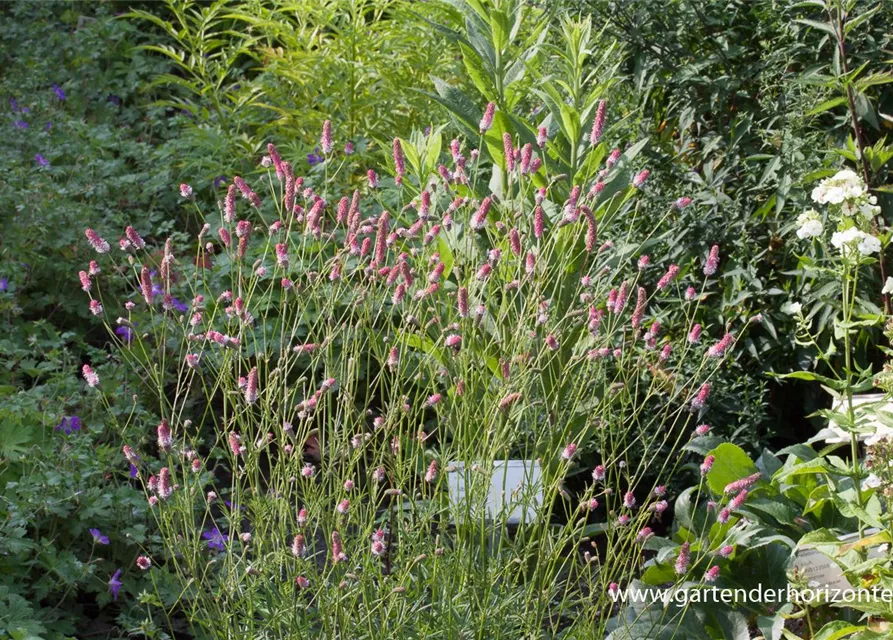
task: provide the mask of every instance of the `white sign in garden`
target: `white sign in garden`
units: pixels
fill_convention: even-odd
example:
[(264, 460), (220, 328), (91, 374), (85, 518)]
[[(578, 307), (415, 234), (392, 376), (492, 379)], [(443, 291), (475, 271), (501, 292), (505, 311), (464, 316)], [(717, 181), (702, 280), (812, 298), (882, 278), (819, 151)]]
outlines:
[[(449, 478), (449, 494), (454, 523), (479, 517), (478, 509), (485, 504), (487, 518), (492, 519), (498, 516), (509, 523), (519, 523), (523, 520), (528, 522), (533, 520), (543, 499), (542, 484), (542, 471), (538, 460), (495, 460), (491, 470), (479, 464), (454, 463)], [(482, 500), (486, 490), (486, 501)]]

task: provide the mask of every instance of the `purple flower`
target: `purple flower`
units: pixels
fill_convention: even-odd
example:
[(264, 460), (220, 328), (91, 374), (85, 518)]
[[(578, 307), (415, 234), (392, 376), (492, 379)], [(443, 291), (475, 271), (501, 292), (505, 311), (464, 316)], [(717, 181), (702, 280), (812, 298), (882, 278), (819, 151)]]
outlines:
[(108, 582), (109, 590), (113, 597), (113, 601), (117, 601), (118, 594), (123, 584), (120, 579), (120, 576), (123, 570), (118, 569)]
[(0, 277), (0, 292), (4, 292), (8, 290), (8, 287), (9, 283), (8, 278), (4, 276), (5, 277)]
[(10, 98), (10, 103), (11, 109), (14, 113), (19, 111), (19, 106), (17, 100), (13, 97)]
[(138, 469), (135, 465), (131, 463), (129, 466), (129, 472), (130, 478), (134, 479), (138, 477)]
[(37, 163), (38, 165), (42, 167), (46, 167), (50, 165), (50, 162), (46, 159), (40, 154), (39, 153), (35, 155), (34, 159)]
[(189, 306), (185, 304), (177, 298), (172, 298), (171, 302), (174, 309), (182, 313), (189, 311)]
[(55, 429), (57, 432), (61, 432), (67, 435), (80, 431), (81, 427), (81, 419), (77, 416), (64, 416)]
[(209, 549), (215, 549), (219, 551), (225, 551), (225, 543), (226, 539), (217, 527), (215, 527), (202, 533), (202, 538), (208, 541), (207, 545)]
[(319, 147), (316, 147), (312, 153), (307, 154), (307, 161), (310, 166), (313, 166), (322, 162), (324, 162), (324, 157), (319, 154)]
[(132, 329), (126, 326), (122, 325), (115, 329), (115, 334), (119, 336), (125, 342), (129, 344), (133, 340), (134, 333)]
[(50, 131), (52, 128), (52, 123), (53, 122), (49, 121), (45, 124), (44, 130), (45, 128), (45, 131)]
[(227, 177), (223, 175), (219, 175), (214, 178), (213, 185), (215, 189), (219, 188), (224, 185), (228, 182)]
[(108, 537), (101, 534), (100, 530), (92, 527), (89, 531), (93, 538), (94, 543), (104, 545), (109, 545), (110, 542)]
[(52, 89), (57, 98), (61, 101), (63, 101), (66, 99), (66, 95), (63, 89), (54, 83)]
[(28, 122), (27, 122), (23, 120), (18, 120), (14, 121), (14, 126), (20, 129), (24, 130), (28, 128), (29, 126)]

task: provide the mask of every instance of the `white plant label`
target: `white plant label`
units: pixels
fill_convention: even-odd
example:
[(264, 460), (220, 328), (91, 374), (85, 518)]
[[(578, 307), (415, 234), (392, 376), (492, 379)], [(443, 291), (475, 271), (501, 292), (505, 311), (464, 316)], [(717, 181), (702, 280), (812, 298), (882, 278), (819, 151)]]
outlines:
[(486, 507), (486, 517), (491, 520), (498, 515), (505, 518), (506, 522), (515, 524), (524, 521), (531, 521), (535, 518), (537, 509), (542, 502), (542, 472), (539, 462), (534, 460), (498, 460), (493, 463), (492, 475), (488, 486), (483, 486), (486, 482), (488, 471), (477, 464), (467, 465), (460, 463), (454, 463), (455, 470), (449, 474), (449, 489), (451, 508), (455, 522), (476, 517), (480, 502), (476, 500), (474, 504), (468, 504), (466, 497), (468, 491), (480, 491), (487, 490)]

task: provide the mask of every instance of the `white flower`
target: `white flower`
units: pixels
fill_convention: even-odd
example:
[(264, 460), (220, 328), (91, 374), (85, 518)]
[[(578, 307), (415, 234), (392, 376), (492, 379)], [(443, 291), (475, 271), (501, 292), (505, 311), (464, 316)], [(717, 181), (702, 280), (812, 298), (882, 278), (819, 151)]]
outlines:
[(879, 477), (874, 474), (870, 474), (863, 482), (863, 489), (870, 488), (876, 488), (880, 486), (881, 482)]
[(789, 315), (798, 315), (802, 313), (802, 304), (798, 302), (794, 302), (786, 304), (782, 308), (783, 312)]
[(821, 181), (819, 185), (813, 189), (811, 196), (814, 201), (820, 204), (840, 204), (847, 200), (856, 200), (867, 193), (867, 187), (860, 177), (854, 172), (850, 170), (842, 170), (833, 176)]
[(862, 233), (862, 238), (858, 245), (858, 250), (865, 256), (880, 252), (881, 244), (879, 239), (873, 235)]
[(882, 290), (882, 294), (885, 294), (893, 292), (893, 277), (887, 277), (886, 281)]
[(836, 232), (832, 235), (831, 244), (845, 255), (848, 253), (847, 249), (857, 248), (862, 255), (869, 255), (879, 252), (881, 246), (879, 239), (874, 236), (864, 232), (855, 227), (851, 227), (841, 232)]
[(797, 223), (799, 227), (797, 231), (797, 236), (801, 239), (816, 237), (822, 235), (824, 228), (819, 215), (814, 209), (810, 209), (797, 217)]

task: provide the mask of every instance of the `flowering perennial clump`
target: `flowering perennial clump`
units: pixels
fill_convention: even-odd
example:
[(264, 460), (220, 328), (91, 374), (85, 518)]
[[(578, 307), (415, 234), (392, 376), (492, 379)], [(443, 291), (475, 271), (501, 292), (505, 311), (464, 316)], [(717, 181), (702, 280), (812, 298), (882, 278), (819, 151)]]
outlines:
[[(459, 597), (478, 604), (482, 584), (492, 591), (515, 638), (555, 625), (561, 607), (571, 606), (580, 629), (603, 624), (609, 586), (633, 579), (654, 524), (668, 508), (665, 483), (680, 462), (677, 455), (708, 408), (711, 375), (736, 345), (731, 327), (707, 338), (685, 289), (709, 288), (721, 258), (715, 246), (700, 269), (665, 263), (608, 240), (599, 225), (609, 206), (630, 210), (649, 172), (633, 173), (620, 151), (566, 188), (552, 173), (547, 132), (517, 149), (515, 136), (500, 131), (505, 186), (491, 193), (482, 177), (492, 171), (479, 152), (454, 139), (442, 159), (438, 132), (393, 141), (393, 182), (369, 167), (365, 187), (339, 191), (335, 123), (326, 121), (320, 140), (321, 160), (332, 171), (324, 183), (294, 175), (295, 165), (270, 144), (257, 176), (235, 177), (191, 248), (167, 241), (159, 255), (129, 226), (115, 266), (92, 263), (79, 276), (87, 297), (110, 313), (94, 315), (115, 335), (121, 326), (131, 330), (115, 355), (133, 367), (156, 396), (160, 422), (118, 424), (126, 440), (124, 456), (144, 486), (170, 554), (168, 559), (139, 557), (139, 571), (174, 560), (184, 584), (201, 583), (191, 607), (228, 614), (197, 622), (223, 635), (250, 637), (262, 627), (280, 637), (363, 636), (370, 626), (381, 632), (438, 627)], [(505, 508), (495, 513), (487, 504), (501, 459), (534, 459), (542, 473), (537, 486), (504, 487)], [(100, 273), (128, 273), (127, 301), (116, 300), (102, 283)], [(564, 479), (583, 465), (592, 465), (592, 481), (574, 497)], [(259, 592), (270, 611), (266, 619), (235, 613)], [(605, 102), (596, 109), (589, 142), (604, 144)], [(535, 554), (540, 575), (533, 581), (512, 579)], [(88, 228), (87, 241), (100, 254), (111, 254), (109, 244)], [(482, 136), (496, 127), (492, 103), (479, 122)], [(687, 575), (691, 551), (685, 546), (676, 560), (675, 573)], [(733, 512), (748, 496), (745, 482), (726, 508)], [(99, 387), (99, 376), (84, 364), (86, 384)], [(262, 198), (252, 186), (266, 183), (274, 188)], [(450, 488), (463, 468), (465, 490)], [(681, 304), (691, 311), (671, 317), (669, 308)], [(457, 578), (469, 570), (481, 572), (471, 581)], [(587, 527), (598, 523), (598, 545)], [(691, 205), (682, 197), (670, 209)]]

